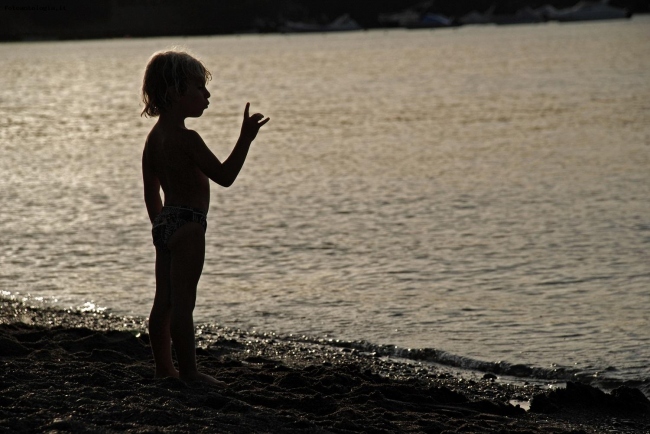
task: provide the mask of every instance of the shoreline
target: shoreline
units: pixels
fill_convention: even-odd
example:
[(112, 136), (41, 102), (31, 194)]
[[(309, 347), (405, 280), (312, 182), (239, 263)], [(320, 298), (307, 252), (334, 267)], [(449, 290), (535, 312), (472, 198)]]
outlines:
[(72, 40), (169, 36), (176, 37), (256, 33), (261, 34), (274, 33), (278, 34), (316, 32), (323, 33), (397, 28), (410, 29), (436, 29), (478, 25), (512, 25), (630, 19), (634, 16), (648, 12), (648, 7), (628, 0), (619, 1), (617, 7), (585, 8), (577, 8), (549, 0), (547, 4), (529, 1), (519, 2), (516, 7), (502, 5), (496, 8), (484, 5), (453, 2), (430, 4), (380, 4), (368, 1), (349, 4), (315, 5), (311, 2), (296, 0), (274, 5), (260, 0), (252, 0), (245, 9), (231, 5), (194, 0), (178, 4), (168, 1), (159, 2), (154, 7), (131, 0), (119, 2), (101, 1), (93, 9), (78, 3), (62, 0), (56, 5), (23, 5), (5, 4), (0, 17), (0, 41), (53, 40)]
[(120, 317), (105, 312), (84, 312), (31, 304), (0, 296), (0, 361), (5, 369), (0, 385), (0, 431), (20, 432), (63, 431), (86, 432), (181, 432), (453, 432), (590, 433), (607, 432), (630, 433), (650, 431), (650, 401), (637, 389), (622, 387), (608, 393), (580, 383), (567, 383), (567, 388), (550, 390), (534, 384), (503, 384), (490, 375), (467, 378), (449, 370), (367, 354), (354, 349), (278, 339), (272, 335), (251, 334), (244, 331), (197, 325), (197, 360), (202, 370), (228, 384), (224, 389), (172, 379), (154, 379), (152, 358), (144, 318)]

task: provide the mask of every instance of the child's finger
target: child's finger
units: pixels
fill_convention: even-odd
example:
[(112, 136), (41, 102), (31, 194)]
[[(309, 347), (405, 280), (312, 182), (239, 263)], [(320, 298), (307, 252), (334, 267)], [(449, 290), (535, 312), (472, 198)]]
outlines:
[(245, 108), (244, 115), (245, 119), (249, 118), (249, 110), (250, 104), (251, 103), (247, 102)]
[(260, 127), (264, 125), (268, 122), (270, 121), (270, 117), (268, 117), (262, 121), (258, 124)]

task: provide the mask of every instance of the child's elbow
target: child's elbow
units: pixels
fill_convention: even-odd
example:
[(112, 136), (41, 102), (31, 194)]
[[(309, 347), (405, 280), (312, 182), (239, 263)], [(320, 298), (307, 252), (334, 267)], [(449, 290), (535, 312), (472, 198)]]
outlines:
[(236, 179), (225, 179), (220, 182), (219, 183), (220, 186), (227, 188), (233, 185), (235, 180)]
[(213, 181), (219, 185), (227, 188), (233, 185), (234, 182), (237, 176), (230, 173), (224, 171), (217, 174), (213, 177), (212, 178)]

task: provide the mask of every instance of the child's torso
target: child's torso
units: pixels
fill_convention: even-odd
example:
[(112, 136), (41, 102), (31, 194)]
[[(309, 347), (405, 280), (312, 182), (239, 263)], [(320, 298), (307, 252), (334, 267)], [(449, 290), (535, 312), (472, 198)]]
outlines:
[(145, 152), (152, 170), (159, 180), (164, 194), (164, 205), (188, 206), (206, 211), (209, 207), (210, 192), (209, 187), (209, 180), (191, 159), (189, 155), (183, 150), (183, 137), (188, 132), (179, 128), (171, 129), (162, 128), (157, 124), (152, 130), (147, 139)]

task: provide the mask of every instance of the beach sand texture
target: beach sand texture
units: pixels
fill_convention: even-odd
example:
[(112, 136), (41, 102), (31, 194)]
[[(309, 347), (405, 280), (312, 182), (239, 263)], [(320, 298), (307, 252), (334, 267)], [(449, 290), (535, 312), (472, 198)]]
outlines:
[[(567, 389), (545, 390), (538, 386), (518, 386), (503, 384), (490, 377), (467, 380), (448, 371), (419, 367), (346, 349), (273, 338), (262, 338), (239, 331), (220, 330), (212, 342), (196, 350), (201, 369), (226, 383), (227, 387), (221, 389), (201, 384), (188, 384), (176, 379), (153, 379), (153, 365), (144, 318), (120, 317), (104, 313), (74, 311), (32, 306), (19, 300), (1, 299), (0, 304), (0, 359), (3, 374), (0, 383), (0, 432), (211, 432), (234, 433), (254, 432), (365, 433), (418, 432), (435, 433), (455, 432), (500, 433), (623, 433), (650, 432), (650, 401), (637, 389), (622, 387), (608, 394), (589, 386), (569, 383)], [(529, 412), (510, 404), (513, 399), (532, 402)]]

